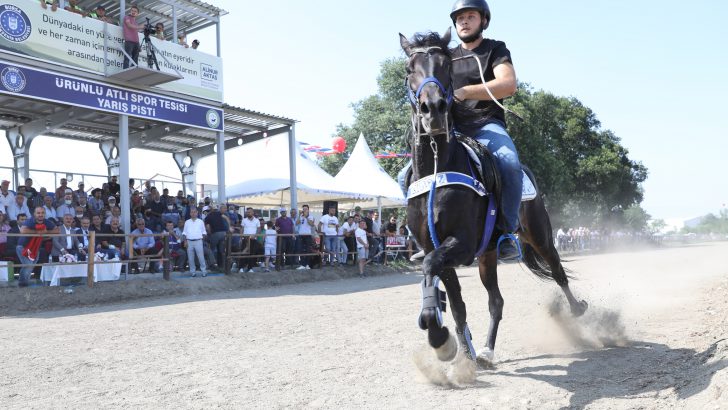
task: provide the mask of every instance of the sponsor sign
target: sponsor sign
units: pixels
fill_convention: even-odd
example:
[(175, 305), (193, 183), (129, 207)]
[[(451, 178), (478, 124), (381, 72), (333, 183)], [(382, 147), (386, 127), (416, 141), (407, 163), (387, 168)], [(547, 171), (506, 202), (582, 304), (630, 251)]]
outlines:
[[(123, 70), (124, 57), (122, 53), (124, 41), (121, 27), (60, 9), (54, 12), (50, 8), (42, 9), (36, 0), (0, 0), (0, 49), (24, 56), (74, 67), (102, 75), (112, 75)], [(178, 72), (184, 78), (154, 87), (221, 102), (223, 98), (222, 63), (220, 58), (168, 41), (161, 41), (152, 36), (149, 41), (158, 49), (156, 56), (161, 71), (174, 74)], [(147, 67), (146, 48), (143, 44), (143, 34), (138, 35), (142, 48), (138, 61), (139, 66)], [(143, 23), (146, 18), (142, 13), (136, 22)]]
[(0, 62), (0, 93), (17, 95), (115, 113), (122, 114), (164, 122), (168, 122), (217, 131), (223, 130), (223, 111), (218, 108), (198, 104), (154, 94), (113, 86), (28, 67)]

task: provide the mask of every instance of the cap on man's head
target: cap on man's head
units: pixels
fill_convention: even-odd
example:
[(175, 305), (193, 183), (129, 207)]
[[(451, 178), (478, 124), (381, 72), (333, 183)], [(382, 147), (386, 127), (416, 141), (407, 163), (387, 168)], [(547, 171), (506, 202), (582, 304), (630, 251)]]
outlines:
[(104, 10), (105, 12), (105, 7), (103, 5), (99, 4), (100, 5), (97, 5), (96, 9), (99, 10)]
[(84, 186), (84, 182), (82, 181), (78, 183), (79, 188), (80, 186)]
[(284, 208), (280, 208), (279, 211), (279, 213), (285, 213), (288, 211)]
[(116, 200), (115, 196), (109, 196), (107, 200), (110, 201), (116, 201)]
[(210, 209), (210, 207), (208, 206), (204, 206), (202, 209), (203, 213), (205, 211), (209, 211)]
[(2, 180), (1, 184), (4, 185), (9, 185), (10, 181), (8, 180)]

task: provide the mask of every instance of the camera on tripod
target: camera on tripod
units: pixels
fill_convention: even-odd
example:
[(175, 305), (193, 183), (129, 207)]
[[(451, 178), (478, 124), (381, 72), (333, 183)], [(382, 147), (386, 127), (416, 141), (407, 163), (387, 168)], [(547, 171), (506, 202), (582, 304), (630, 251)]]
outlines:
[(143, 34), (145, 38), (147, 38), (151, 35), (155, 35), (156, 34), (156, 30), (152, 25), (149, 18), (147, 16), (146, 21), (146, 23), (144, 27)]

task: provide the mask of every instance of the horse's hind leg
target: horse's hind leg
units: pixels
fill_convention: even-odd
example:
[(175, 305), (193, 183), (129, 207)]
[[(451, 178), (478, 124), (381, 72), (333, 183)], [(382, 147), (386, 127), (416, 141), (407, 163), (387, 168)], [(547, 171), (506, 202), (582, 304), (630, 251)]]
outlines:
[(479, 258), (479, 270), (481, 281), (487, 290), (489, 299), (488, 301), (490, 317), (490, 321), (485, 349), (478, 353), (477, 358), (477, 362), (483, 367), (488, 367), (492, 366), (495, 345), (499, 324), (502, 318), (502, 314), (504, 302), (498, 286), (497, 269), (497, 256), (495, 251), (492, 250), (487, 252)]
[[(582, 316), (588, 307), (587, 301), (577, 301), (570, 289), (566, 273), (561, 263), (559, 255), (554, 243), (549, 217), (541, 198), (537, 196), (534, 200), (523, 203), (521, 210), (522, 235), (526, 244), (524, 251), (524, 261), (531, 270), (540, 269), (533, 264), (539, 264), (538, 258), (547, 263), (550, 271), (541, 273), (552, 277), (561, 288), (569, 304), (573, 315)], [(527, 249), (529, 245), (533, 250)]]

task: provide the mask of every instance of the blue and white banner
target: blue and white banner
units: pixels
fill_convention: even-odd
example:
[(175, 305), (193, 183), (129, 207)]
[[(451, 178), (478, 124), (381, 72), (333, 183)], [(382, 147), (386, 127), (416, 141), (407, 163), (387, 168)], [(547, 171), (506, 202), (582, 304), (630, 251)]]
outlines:
[(218, 131), (223, 130), (223, 111), (219, 108), (207, 106), (167, 97), (109, 85), (18, 65), (0, 62), (0, 93), (17, 95), (115, 113), (164, 122), (174, 123)]

